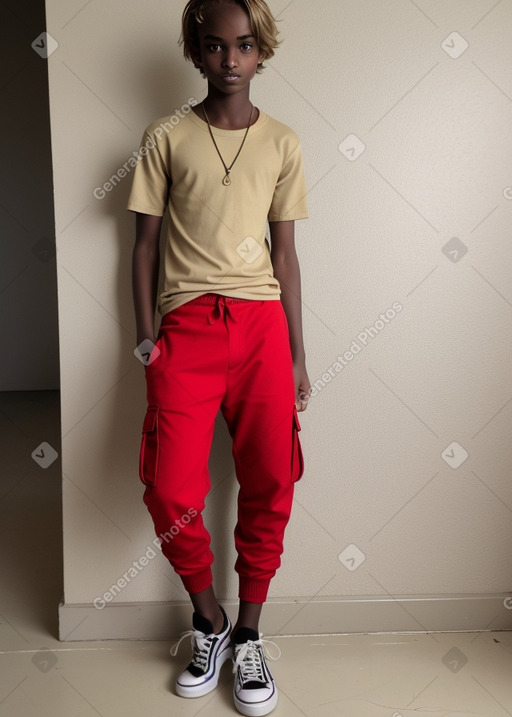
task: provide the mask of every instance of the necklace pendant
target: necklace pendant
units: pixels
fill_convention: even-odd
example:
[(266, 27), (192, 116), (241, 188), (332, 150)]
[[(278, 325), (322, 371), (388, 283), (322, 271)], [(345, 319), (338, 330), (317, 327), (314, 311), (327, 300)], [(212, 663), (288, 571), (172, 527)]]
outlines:
[(247, 127), (240, 147), (234, 159), (229, 168), (226, 164), (219, 149), (212, 131), (210, 122), (203, 102), (202, 108), (208, 125), (208, 129), (212, 140), (226, 173), (222, 181), (223, 185), (227, 186), (231, 185), (231, 180), (229, 175), (232, 167), (233, 167), (241, 152), (251, 126), (251, 123), (254, 107), (251, 103), (251, 113), (249, 119), (249, 123)]

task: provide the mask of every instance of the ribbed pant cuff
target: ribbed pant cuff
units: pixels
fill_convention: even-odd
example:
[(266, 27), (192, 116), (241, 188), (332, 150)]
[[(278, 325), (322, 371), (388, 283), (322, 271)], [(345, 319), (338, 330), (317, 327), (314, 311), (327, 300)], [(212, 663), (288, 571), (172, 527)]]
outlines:
[(194, 594), (207, 589), (212, 583), (212, 572), (210, 567), (195, 575), (180, 576), (186, 591), (190, 594)]
[(265, 603), (270, 583), (270, 580), (257, 580), (240, 576), (239, 579), (239, 599), (247, 602), (258, 603)]

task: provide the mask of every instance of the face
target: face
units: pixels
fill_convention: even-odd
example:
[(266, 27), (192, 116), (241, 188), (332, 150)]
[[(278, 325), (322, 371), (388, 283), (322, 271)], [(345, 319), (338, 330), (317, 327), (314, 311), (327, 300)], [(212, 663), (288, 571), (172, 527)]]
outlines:
[(200, 57), (195, 58), (196, 65), (202, 68), (209, 83), (213, 85), (223, 93), (234, 94), (247, 86), (253, 78), (259, 65), (265, 58), (260, 52), (252, 33), (248, 14), (239, 5), (228, 2), (222, 2), (213, 6), (214, 12), (210, 12), (203, 23), (199, 27)]

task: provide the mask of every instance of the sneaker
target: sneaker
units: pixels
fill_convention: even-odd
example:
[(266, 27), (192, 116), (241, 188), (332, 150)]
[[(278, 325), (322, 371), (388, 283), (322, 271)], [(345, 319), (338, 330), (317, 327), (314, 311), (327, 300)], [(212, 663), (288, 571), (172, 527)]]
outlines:
[(220, 608), (224, 616), (224, 622), (222, 630), (219, 634), (214, 634), (211, 622), (198, 613), (193, 613), (193, 629), (183, 633), (179, 640), (171, 647), (171, 655), (175, 656), (182, 640), (190, 635), (192, 644), (193, 656), (191, 662), (179, 676), (176, 683), (176, 692), (179, 696), (189, 698), (199, 697), (207, 694), (217, 686), (221, 667), (224, 663), (232, 657), (232, 650), (230, 640), (231, 622), (221, 606)]
[[(233, 649), (233, 670), (235, 677), (233, 693), (235, 707), (240, 713), (249, 717), (260, 717), (268, 714), (277, 706), (278, 692), (265, 659), (277, 660), (281, 653), (277, 645), (261, 639), (262, 635), (249, 628), (239, 628), (232, 639)], [(264, 642), (274, 645), (279, 651), (279, 655), (275, 657), (271, 656), (263, 646)]]

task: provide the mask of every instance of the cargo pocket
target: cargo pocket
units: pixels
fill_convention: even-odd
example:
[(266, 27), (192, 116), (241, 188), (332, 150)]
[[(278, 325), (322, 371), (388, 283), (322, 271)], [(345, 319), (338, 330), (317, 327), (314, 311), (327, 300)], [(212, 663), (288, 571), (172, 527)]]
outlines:
[(158, 407), (148, 407), (143, 423), (139, 465), (139, 475), (142, 482), (147, 485), (155, 485), (158, 467), (159, 453), (158, 428)]
[(298, 412), (294, 404), (293, 408), (292, 427), (292, 453), (291, 464), (292, 482), (296, 482), (302, 477), (304, 470), (303, 454), (299, 437), (299, 432), (301, 428), (298, 416)]

